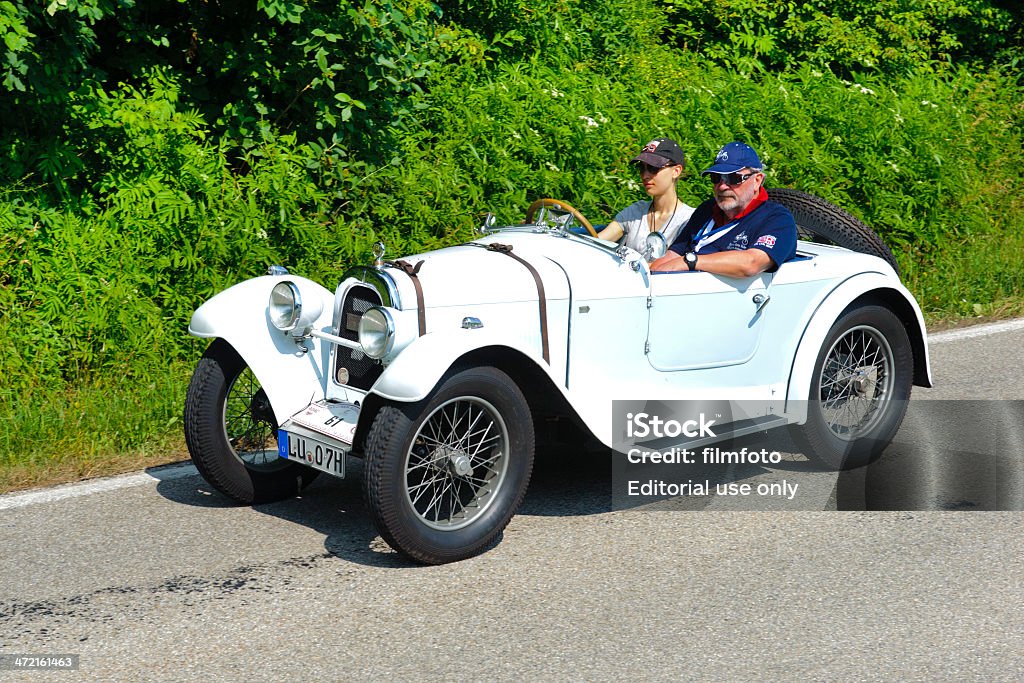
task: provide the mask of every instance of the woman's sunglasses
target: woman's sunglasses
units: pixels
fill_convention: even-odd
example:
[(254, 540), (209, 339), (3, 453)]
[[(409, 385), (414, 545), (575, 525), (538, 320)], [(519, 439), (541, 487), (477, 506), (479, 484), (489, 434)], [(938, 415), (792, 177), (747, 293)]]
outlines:
[(656, 166), (650, 165), (644, 162), (638, 162), (636, 165), (637, 172), (641, 174), (645, 173), (656, 174), (662, 170), (671, 166), (673, 164), (668, 164), (664, 166)]

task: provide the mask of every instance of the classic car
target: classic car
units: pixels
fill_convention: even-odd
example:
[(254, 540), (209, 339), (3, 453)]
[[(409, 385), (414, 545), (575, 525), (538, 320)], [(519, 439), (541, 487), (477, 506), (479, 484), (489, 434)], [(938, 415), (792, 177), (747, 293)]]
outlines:
[(185, 402), (185, 436), (194, 464), (212, 486), (241, 504), (265, 502), (293, 496), (321, 472), (344, 478), (349, 458), (362, 458), (365, 499), (381, 535), (393, 548), (422, 563), (442, 563), (470, 557), (494, 543), (521, 504), (531, 476), (538, 422), (556, 416), (567, 419), (606, 447), (614, 446), (611, 409), (614, 399), (719, 399), (768, 406), (758, 415), (715, 427), (717, 440), (788, 425), (807, 457), (831, 468), (856, 467), (875, 459), (900, 427), (912, 385), (931, 386), (925, 327), (919, 306), (900, 281), (891, 252), (864, 223), (822, 199), (795, 190), (775, 189), (769, 195), (791, 208), (801, 232), (797, 255), (773, 273), (734, 279), (701, 272), (651, 273), (647, 260), (665, 251), (664, 240), (653, 234), (646, 255), (598, 238), (588, 220), (568, 203), (547, 199), (533, 203), (523, 224), (496, 226), (490, 216), (472, 242), (387, 262), (380, 244), (373, 265), (352, 267), (333, 291), (278, 266), (217, 294), (194, 312), (188, 332), (212, 340), (195, 371)]

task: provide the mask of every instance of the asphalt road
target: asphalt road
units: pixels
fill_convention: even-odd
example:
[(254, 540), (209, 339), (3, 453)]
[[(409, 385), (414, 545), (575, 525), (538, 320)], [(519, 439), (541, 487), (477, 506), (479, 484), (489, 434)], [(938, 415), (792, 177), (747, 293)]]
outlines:
[[(211, 681), (352, 680), (667, 680), (1020, 680), (1024, 671), (1024, 563), (1024, 518), (1020, 510), (1018, 460), (1024, 460), (1024, 425), (1012, 423), (1024, 394), (1024, 324), (1006, 330), (968, 338), (946, 335), (931, 345), (936, 389), (915, 391), (915, 403), (931, 399), (896, 440), (906, 448), (882, 474), (923, 469), (898, 485), (874, 486), (870, 472), (851, 483), (806, 471), (797, 457), (783, 463), (784, 476), (806, 475), (802, 510), (730, 511), (713, 499), (693, 510), (612, 509), (609, 460), (568, 451), (539, 458), (528, 498), (496, 547), (475, 559), (440, 567), (411, 566), (376, 538), (361, 499), (357, 477), (344, 481), (321, 478), (300, 498), (270, 505), (234, 508), (183, 467), (0, 498), (0, 654), (79, 655), (77, 672), (0, 671), (0, 680), (194, 680)], [(962, 430), (995, 436), (999, 451), (977, 466)], [(936, 462), (918, 462), (922, 446), (943, 454)], [(859, 503), (889, 509), (861, 511), (826, 509)]]

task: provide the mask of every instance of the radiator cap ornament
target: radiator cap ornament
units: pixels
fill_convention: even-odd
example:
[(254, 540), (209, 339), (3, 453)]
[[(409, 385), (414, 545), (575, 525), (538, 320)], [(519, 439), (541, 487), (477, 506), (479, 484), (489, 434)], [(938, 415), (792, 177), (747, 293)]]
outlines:
[(385, 245), (383, 241), (377, 241), (373, 246), (373, 250), (374, 259), (373, 266), (378, 269), (382, 269), (384, 265), (383, 258), (386, 251)]

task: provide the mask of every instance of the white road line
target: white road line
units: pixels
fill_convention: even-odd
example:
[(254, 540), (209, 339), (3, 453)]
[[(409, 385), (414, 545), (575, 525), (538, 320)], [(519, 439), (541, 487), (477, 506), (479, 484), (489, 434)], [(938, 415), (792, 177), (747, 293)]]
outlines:
[(173, 480), (199, 474), (191, 462), (167, 467), (154, 468), (145, 472), (98, 479), (23, 492), (0, 495), (0, 510), (13, 509), (37, 504), (53, 502), (65, 499), (89, 495), (96, 493), (150, 484), (154, 482)]
[(999, 333), (1024, 329), (1024, 318), (1000, 322), (980, 325), (940, 332), (933, 335), (929, 335), (928, 340), (929, 345), (938, 344), (992, 335)]

